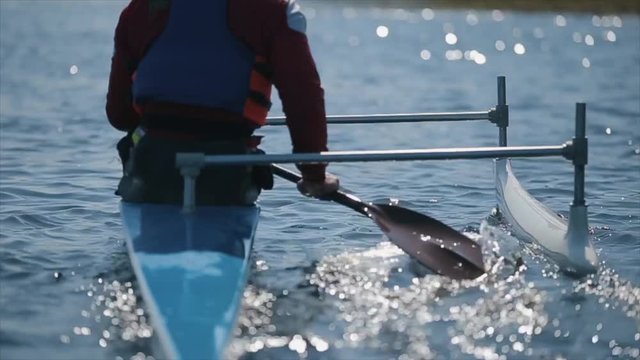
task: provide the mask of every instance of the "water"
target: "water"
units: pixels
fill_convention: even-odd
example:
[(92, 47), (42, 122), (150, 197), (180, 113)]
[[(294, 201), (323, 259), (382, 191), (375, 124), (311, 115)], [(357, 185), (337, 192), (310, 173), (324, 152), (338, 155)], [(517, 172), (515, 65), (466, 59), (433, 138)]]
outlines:
[[(302, 198), (289, 183), (280, 181), (261, 197), (262, 217), (255, 247), (254, 269), (229, 357), (247, 359), (357, 359), (496, 358), (591, 359), (640, 357), (640, 39), (640, 19), (637, 15), (428, 9), (403, 2), (401, 10), (372, 3), (305, 2), (309, 37), (323, 81), (329, 114), (488, 110), (496, 104), (496, 75), (506, 75), (511, 116), (509, 143), (513, 145), (558, 145), (572, 138), (575, 102), (587, 102), (590, 149), (586, 193), (594, 242), (602, 262), (599, 274), (577, 282), (559, 274), (552, 264), (493, 225), (490, 213), (495, 201), (491, 160), (431, 162), (336, 164), (329, 168), (340, 176), (343, 184), (368, 201), (399, 199), (402, 205), (430, 215), (474, 236), (506, 257), (522, 256), (528, 268), (520, 272), (507, 262), (490, 259), (496, 270), (487, 280), (460, 283), (432, 275), (418, 276), (422, 271), (383, 238), (373, 223), (341, 206)], [(0, 6), (0, 357), (4, 359), (141, 359), (152, 354), (153, 331), (128, 261), (114, 189), (121, 169), (113, 148), (120, 134), (108, 126), (103, 111), (114, 25), (125, 1), (21, 1), (3, 0)], [(496, 145), (496, 127), (485, 123), (420, 124), (330, 126), (330, 148), (335, 150)], [(526, 188), (546, 205), (566, 215), (572, 196), (572, 168), (562, 159), (514, 160), (514, 169)], [(263, 148), (271, 153), (288, 152), (291, 144), (283, 127), (260, 130), (267, 137)]]

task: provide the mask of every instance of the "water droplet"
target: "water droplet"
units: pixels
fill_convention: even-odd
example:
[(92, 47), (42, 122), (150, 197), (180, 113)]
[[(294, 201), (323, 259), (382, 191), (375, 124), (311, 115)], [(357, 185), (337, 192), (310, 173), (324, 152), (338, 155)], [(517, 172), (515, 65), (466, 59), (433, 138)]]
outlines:
[(585, 68), (589, 68), (591, 65), (590, 60), (588, 58), (584, 57), (581, 62), (582, 66)]
[(495, 48), (499, 51), (504, 51), (506, 47), (506, 44), (501, 40), (497, 40), (495, 43)]
[(75, 75), (79, 72), (79, 68), (75, 65), (72, 65), (69, 70), (69, 72), (71, 75)]
[(608, 135), (611, 135), (612, 133), (612, 129), (608, 127), (608, 128), (605, 129), (605, 133)]
[(515, 53), (519, 55), (523, 55), (526, 51), (526, 49), (524, 45), (520, 43), (516, 43), (513, 49)]
[(429, 50), (423, 49), (420, 53), (421, 60), (422, 59), (426, 61), (430, 59), (431, 57), (431, 52)]
[(567, 25), (567, 22), (565, 17), (561, 15), (557, 15), (555, 18), (555, 25), (559, 27), (563, 27)]

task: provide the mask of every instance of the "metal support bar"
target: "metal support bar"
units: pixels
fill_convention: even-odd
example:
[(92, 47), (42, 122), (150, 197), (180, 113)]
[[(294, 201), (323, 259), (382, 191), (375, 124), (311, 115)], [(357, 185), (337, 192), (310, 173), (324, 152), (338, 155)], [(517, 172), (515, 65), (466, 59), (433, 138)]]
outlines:
[(276, 154), (220, 155), (210, 155), (204, 156), (205, 165), (239, 165), (285, 163), (315, 163), (340, 162), (402, 161), (419, 160), (445, 160), (513, 157), (536, 157), (567, 156), (569, 144), (555, 146), (494, 147), (460, 148), (426, 149), (398, 150), (364, 151), (334, 151), (315, 153)]
[(584, 191), (585, 185), (585, 166), (588, 162), (588, 140), (586, 137), (586, 103), (577, 103), (576, 106), (575, 131), (575, 136), (572, 141), (572, 147), (574, 170), (574, 200), (572, 205), (582, 206), (585, 205)]
[[(454, 112), (432, 113), (386, 114), (356, 115), (335, 115), (326, 117), (328, 123), (341, 124), (356, 124), (381, 123), (425, 122), (463, 121), (482, 120), (490, 120), (490, 111), (476, 112)], [(269, 117), (266, 125), (286, 125), (286, 117), (279, 116), (277, 117)]]
[(490, 121), (496, 124), (499, 128), (499, 146), (507, 146), (507, 128), (509, 124), (509, 109), (506, 103), (506, 80), (504, 76), (499, 76), (497, 80), (498, 80), (498, 103), (495, 108), (491, 113), (491, 117)]

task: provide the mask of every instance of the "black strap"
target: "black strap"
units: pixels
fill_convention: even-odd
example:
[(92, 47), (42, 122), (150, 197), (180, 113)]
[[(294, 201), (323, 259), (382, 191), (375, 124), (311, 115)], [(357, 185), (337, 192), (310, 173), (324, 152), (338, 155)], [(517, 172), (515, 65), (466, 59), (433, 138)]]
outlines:
[(271, 101), (262, 93), (258, 91), (253, 90), (249, 90), (249, 97), (261, 106), (265, 107), (269, 111), (272, 105)]
[(245, 139), (251, 136), (255, 128), (249, 124), (243, 123), (218, 122), (211, 120), (192, 118), (186, 118), (168, 115), (148, 114), (143, 115), (142, 126), (151, 132), (158, 130), (180, 134), (188, 134), (202, 140), (216, 140)]

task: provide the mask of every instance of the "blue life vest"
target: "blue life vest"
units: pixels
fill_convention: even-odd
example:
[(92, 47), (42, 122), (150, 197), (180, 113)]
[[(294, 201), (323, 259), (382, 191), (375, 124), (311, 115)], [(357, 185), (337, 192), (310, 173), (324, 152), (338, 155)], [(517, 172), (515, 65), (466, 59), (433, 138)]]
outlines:
[(263, 125), (270, 103), (271, 82), (265, 78), (267, 85), (259, 89), (252, 89), (256, 76), (264, 76), (255, 72), (257, 57), (250, 49), (233, 35), (228, 27), (227, 16), (228, 0), (173, 0), (171, 5), (169, 19), (164, 31), (153, 43), (137, 68), (133, 84), (133, 94), (135, 102), (141, 104), (148, 102), (166, 102), (222, 109), (244, 115), (258, 125)]

